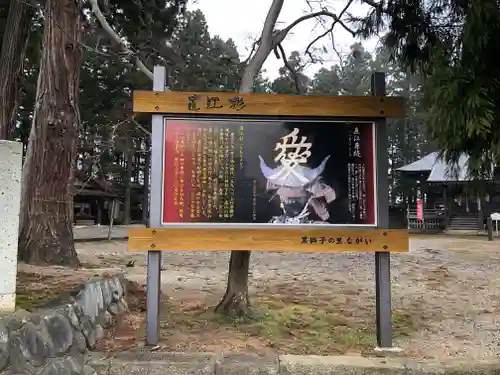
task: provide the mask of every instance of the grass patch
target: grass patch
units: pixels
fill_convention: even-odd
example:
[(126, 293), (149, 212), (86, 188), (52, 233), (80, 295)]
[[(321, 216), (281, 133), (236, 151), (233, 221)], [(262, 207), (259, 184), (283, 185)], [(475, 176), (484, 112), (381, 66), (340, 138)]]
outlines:
[[(209, 351), (218, 349), (231, 350), (263, 351), (270, 350), (291, 354), (312, 354), (325, 355), (367, 352), (376, 345), (375, 310), (373, 298), (358, 292), (356, 299), (345, 299), (343, 295), (312, 295), (295, 285), (281, 286), (252, 296), (252, 318), (235, 319), (218, 315), (213, 312), (213, 307), (203, 303), (183, 305), (182, 301), (166, 301), (163, 305), (162, 320), (162, 335), (169, 350), (182, 350), (187, 351), (204, 349)], [(393, 310), (394, 334), (395, 338), (408, 336), (420, 327), (423, 321), (415, 314), (400, 310)], [(346, 294), (357, 295), (353, 292)]]
[(373, 346), (375, 336), (373, 328), (364, 325), (359, 326), (340, 314), (308, 304), (297, 304), (277, 306), (269, 301), (260, 301), (253, 307), (254, 315), (253, 319), (244, 319), (234, 320), (217, 315), (210, 311), (205, 313), (205, 319), (213, 320), (222, 325), (229, 326), (233, 329), (250, 337), (254, 337), (264, 341), (267, 347), (277, 349), (284, 352), (299, 354), (309, 354), (321, 352), (332, 353), (343, 353), (353, 350), (363, 350)]
[(17, 278), (16, 295), (16, 307), (22, 309), (29, 311), (32, 311), (46, 304), (57, 297), (60, 291), (57, 287), (56, 289), (53, 284), (58, 280), (51, 276), (45, 276), (35, 273), (30, 273), (18, 272)]
[(75, 276), (75, 270), (70, 270), (68, 274), (50, 275), (34, 272), (18, 272), (17, 276), (16, 295), (16, 307), (22, 309), (29, 311), (33, 311), (40, 308), (59, 297), (63, 293), (73, 291), (82, 285), (88, 280), (88, 276)]
[(31, 293), (27, 294), (23, 293), (16, 293), (16, 304), (17, 308), (23, 309), (28, 311), (32, 311), (42, 307), (57, 297), (58, 295), (57, 293), (53, 293), (49, 290), (44, 292), (39, 290), (35, 293)]
[[(212, 309), (198, 316), (206, 319), (251, 337), (259, 338), (265, 342), (267, 347), (277, 349), (283, 352), (297, 354), (342, 354), (355, 351), (361, 352), (372, 349), (376, 342), (376, 335), (374, 315), (363, 318), (345, 314), (337, 309), (320, 307), (306, 303), (277, 306), (271, 298), (260, 299), (253, 309), (255, 315), (251, 318), (241, 319), (233, 319), (215, 314)], [(394, 332), (396, 337), (408, 336), (417, 329), (417, 325), (410, 313), (396, 309), (393, 313)]]

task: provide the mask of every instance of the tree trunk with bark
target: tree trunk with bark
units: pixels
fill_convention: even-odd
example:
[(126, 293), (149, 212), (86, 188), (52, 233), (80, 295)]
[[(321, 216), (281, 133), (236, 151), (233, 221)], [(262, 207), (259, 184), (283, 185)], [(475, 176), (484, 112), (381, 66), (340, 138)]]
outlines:
[[(229, 316), (246, 317), (252, 317), (248, 292), (248, 282), (250, 259), (251, 252), (247, 250), (243, 251), (231, 251), (226, 292), (224, 296), (215, 309), (215, 312)], [(276, 45), (276, 41), (274, 37), (274, 30), (277, 20), (282, 8), (284, 0), (273, 0), (267, 15), (263, 28), (259, 44), (255, 54), (247, 66), (243, 74), (239, 90), (240, 93), (248, 93), (252, 91), (254, 81), (267, 58), (273, 50)]]
[(78, 266), (79, 262), (73, 240), (73, 208), (74, 174), (76, 159), (76, 142), (80, 123), (79, 102), (81, 17), (80, 12), (80, 4), (78, 0), (45, 0), (45, 17), (43, 46), (33, 119), (23, 171), (23, 182), (21, 204), (19, 251), (20, 260), (33, 264), (52, 264)]
[(21, 76), (23, 68), (23, 63), (25, 55), (29, 33), (29, 28), (32, 12), (27, 6), (25, 0), (11, 0), (4, 33), (2, 39), (0, 59), (0, 139), (9, 139), (11, 133), (15, 126), (15, 117), (19, 94), (19, 80)]
[(251, 317), (250, 302), (248, 292), (248, 280), (251, 251), (231, 251), (229, 266), (228, 278), (226, 291), (222, 299), (216, 307), (214, 312), (233, 317)]

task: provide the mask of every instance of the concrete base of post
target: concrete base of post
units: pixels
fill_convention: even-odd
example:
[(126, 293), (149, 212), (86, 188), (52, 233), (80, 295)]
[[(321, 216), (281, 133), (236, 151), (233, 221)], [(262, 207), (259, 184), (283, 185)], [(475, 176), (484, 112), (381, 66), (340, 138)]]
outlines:
[(22, 143), (0, 140), (0, 226), (2, 229), (2, 234), (0, 237), (0, 313), (15, 312), (16, 288), (17, 266), (18, 241), (21, 186), (22, 152)]
[(404, 352), (404, 349), (397, 347), (390, 347), (386, 348), (382, 347), (375, 347), (374, 350), (374, 352), (384, 353), (400, 353)]

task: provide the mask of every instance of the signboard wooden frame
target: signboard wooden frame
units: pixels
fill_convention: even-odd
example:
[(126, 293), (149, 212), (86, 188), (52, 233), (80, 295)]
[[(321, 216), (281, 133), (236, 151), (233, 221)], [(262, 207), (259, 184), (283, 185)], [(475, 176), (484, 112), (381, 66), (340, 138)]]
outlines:
[[(408, 231), (391, 232), (390, 237), (396, 236), (392, 246), (381, 247), (373, 246), (361, 246), (347, 239), (357, 236), (346, 236), (342, 246), (325, 240), (321, 247), (291, 240), (303, 238), (305, 230), (322, 232), (323, 235), (311, 236), (314, 242), (318, 236), (320, 242), (325, 237), (324, 232), (330, 231), (328, 238), (342, 237), (340, 233), (336, 236), (331, 230), (336, 229), (365, 230), (371, 226), (370, 242), (388, 233), (383, 230), (376, 234), (379, 219), (377, 213), (373, 224), (301, 224), (293, 225), (289, 224), (243, 223), (166, 223), (163, 218), (165, 179), (164, 175), (165, 171), (166, 124), (169, 119), (188, 119), (194, 115), (196, 120), (213, 119), (228, 121), (244, 121), (245, 126), (252, 126), (252, 119), (258, 118), (271, 121), (290, 117), (288, 121), (292, 121), (300, 115), (301, 122), (319, 118), (330, 126), (335, 127), (338, 122), (368, 122), (373, 124), (373, 160), (377, 159), (377, 127), (381, 126), (376, 119), (388, 116), (400, 116), (404, 114), (404, 102), (402, 98), (394, 98), (370, 96), (360, 97), (299, 96), (291, 95), (216, 93), (135, 91), (134, 96), (134, 111), (162, 114), (154, 115), (152, 151), (152, 174), (151, 214), (154, 218), (154, 228), (161, 228), (170, 240), (157, 243), (149, 230), (135, 230), (130, 233), (129, 251), (144, 251), (154, 245), (157, 251), (180, 250), (196, 250), (200, 251), (221, 250), (317, 251), (325, 252), (334, 251), (390, 251), (401, 252), (408, 251)], [(379, 200), (377, 194), (377, 165), (373, 162), (374, 210), (378, 211)], [(278, 229), (277, 226), (286, 230), (280, 230), (279, 242), (269, 234), (269, 229)], [(226, 242), (222, 238), (231, 238), (231, 248), (224, 248)], [(185, 243), (180, 242), (180, 233), (185, 236)], [(156, 177), (161, 175), (161, 180), (157, 182)], [(196, 245), (190, 240), (197, 238)], [(144, 248), (145, 242), (149, 242), (148, 247)]]
[[(166, 82), (166, 69), (155, 66), (153, 91), (134, 91), (133, 112), (152, 113), (152, 164), (151, 171), (150, 228), (129, 230), (129, 251), (148, 251), (147, 314), (146, 341), (148, 345), (157, 345), (159, 340), (159, 326), (161, 259), (162, 251), (185, 251), (252, 250), (277, 251), (366, 251), (375, 252), (377, 342), (379, 347), (392, 348), (391, 296), (390, 285), (390, 252), (404, 252), (409, 250), (408, 230), (389, 230), (388, 171), (386, 117), (404, 117), (404, 99), (385, 96), (385, 74), (376, 72), (372, 76), (372, 96), (358, 97), (297, 96), (291, 95), (217, 93), (181, 93), (165, 92)], [(332, 121), (373, 121), (375, 125), (375, 147), (374, 160), (376, 171), (374, 176), (376, 187), (376, 224), (369, 228), (365, 225), (333, 225), (307, 227), (303, 225), (270, 228), (253, 224), (245, 226), (170, 225), (166, 226), (162, 221), (162, 207), (164, 124), (166, 115), (170, 118), (203, 118), (252, 119), (272, 116), (276, 119), (297, 118), (308, 119), (313, 118)]]

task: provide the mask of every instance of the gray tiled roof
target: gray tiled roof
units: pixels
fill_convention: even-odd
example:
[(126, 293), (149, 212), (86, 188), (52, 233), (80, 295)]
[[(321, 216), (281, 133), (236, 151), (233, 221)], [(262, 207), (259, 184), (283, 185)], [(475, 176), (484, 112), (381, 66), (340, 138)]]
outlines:
[(414, 162), (404, 166), (397, 169), (398, 171), (407, 172), (420, 172), (431, 171), (438, 157), (438, 152), (433, 152)]
[(430, 172), (429, 176), (427, 179), (428, 182), (460, 182), (467, 181), (470, 179), (468, 171), (468, 155), (462, 155), (456, 165), (449, 164), (439, 158), (437, 152), (433, 152), (418, 160), (412, 163), (397, 169), (398, 171), (405, 172)]

